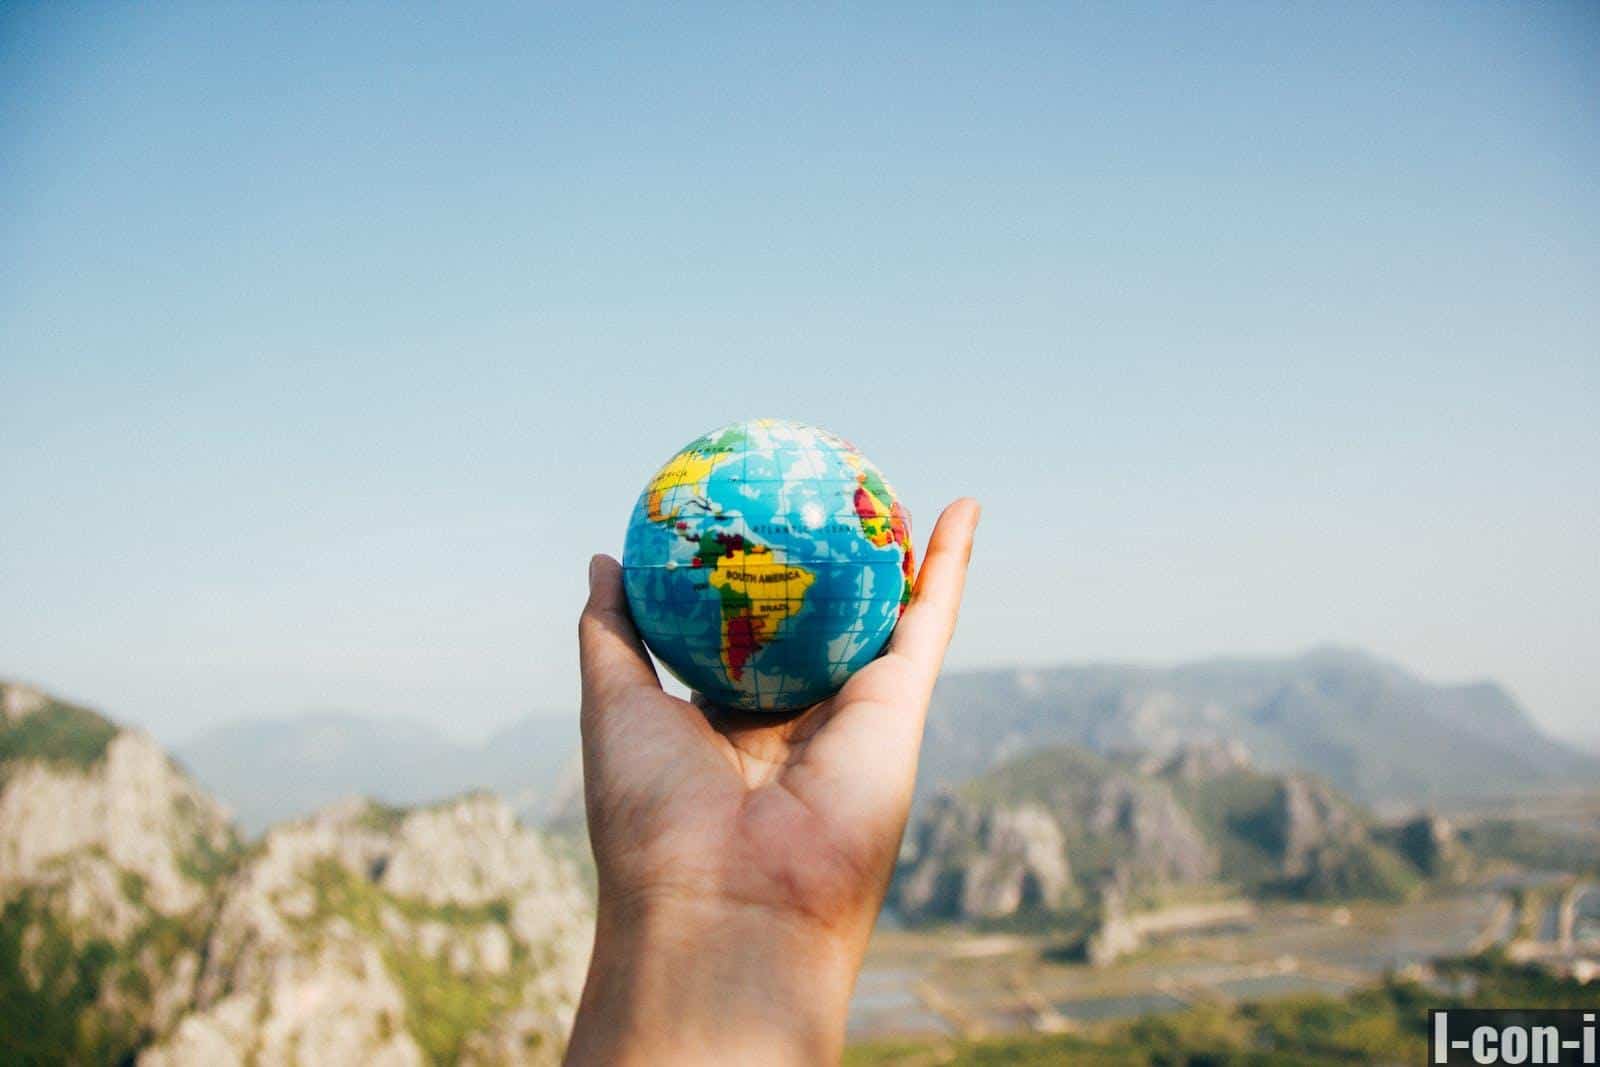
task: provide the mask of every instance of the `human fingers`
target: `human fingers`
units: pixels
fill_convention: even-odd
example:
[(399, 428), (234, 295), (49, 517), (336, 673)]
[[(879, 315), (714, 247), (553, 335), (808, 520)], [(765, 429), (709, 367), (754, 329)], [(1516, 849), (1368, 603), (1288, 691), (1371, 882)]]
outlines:
[(889, 646), (889, 653), (908, 662), (913, 677), (930, 693), (955, 628), (981, 508), (976, 499), (962, 498), (949, 505), (940, 516), (930, 537), (909, 605), (896, 627)]
[(579, 621), (580, 668), (583, 694), (583, 713), (586, 721), (631, 691), (642, 688), (660, 690), (659, 679), (633, 624), (628, 610), (620, 563), (602, 553), (591, 558), (589, 569), (589, 596)]

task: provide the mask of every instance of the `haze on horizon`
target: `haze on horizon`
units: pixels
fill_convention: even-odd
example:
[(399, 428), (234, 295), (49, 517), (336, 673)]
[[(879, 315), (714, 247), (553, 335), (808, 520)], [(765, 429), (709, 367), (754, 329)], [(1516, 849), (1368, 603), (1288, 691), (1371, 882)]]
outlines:
[(0, 304), (0, 483), (8, 517), (0, 548), (0, 676), (29, 680), (177, 741), (224, 719), (329, 708), (412, 717), (466, 738), (530, 711), (566, 711), (576, 699), (574, 624), (589, 553), (619, 550), (628, 508), (654, 467), (700, 431), (757, 414), (802, 418), (852, 437), (912, 505), (919, 546), (943, 502), (970, 492), (987, 508), (952, 667), (1289, 653), (1327, 642), (1363, 647), (1436, 680), (1498, 679), (1553, 732), (1593, 735), (1600, 700), (1600, 286), (1600, 8), (1560, 3), (1527, 7), (1166, 8), (617, 14), (350, 4), (327, 8), (150, 5), (94, 10), (11, 5), (0, 11)]

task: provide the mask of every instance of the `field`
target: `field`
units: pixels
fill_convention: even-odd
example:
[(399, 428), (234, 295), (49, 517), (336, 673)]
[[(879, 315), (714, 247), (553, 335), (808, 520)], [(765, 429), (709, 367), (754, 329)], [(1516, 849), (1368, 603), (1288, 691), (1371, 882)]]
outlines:
[(904, 1067), (938, 1064), (1086, 1064), (1423, 1062), (1426, 1012), (1429, 1006), (1600, 1006), (1600, 987), (1559, 976), (1595, 970), (1600, 947), (1600, 796), (1573, 794), (1450, 813), (1483, 862), (1474, 883), (1393, 903), (1330, 905), (1220, 898), (1177, 901), (1149, 920), (1148, 948), (1106, 967), (1089, 967), (1067, 950), (1074, 938), (1063, 932), (980, 932), (960, 927), (906, 929), (881, 923), (858, 983), (849, 1022), (847, 1064)]
[(1425, 1062), (1428, 1008), (1515, 1005), (1530, 1007), (1594, 1007), (1600, 1000), (1594, 988), (1566, 978), (1558, 978), (1537, 967), (1509, 962), (1497, 949), (1477, 956), (1435, 963), (1424, 970), (1388, 976), (1376, 984), (1339, 997), (1302, 992), (1262, 1001), (1203, 1000), (1161, 1014), (1147, 1015), (1129, 1021), (1071, 1022), (1062, 1033), (980, 1038), (944, 1037), (871, 1041), (854, 1045), (845, 1056), (846, 1067), (931, 1067), (937, 1065), (1036, 1067), (1066, 1063), (1100, 1065), (1327, 1065), (1357, 1063), (1412, 1064)]
[(1215, 908), (1216, 923), (1156, 938), (1151, 949), (1109, 967), (1093, 968), (1061, 957), (1060, 944), (1047, 935), (983, 935), (953, 929), (940, 931), (881, 930), (875, 937), (853, 1001), (848, 1035), (855, 1041), (907, 1036), (978, 1037), (1028, 1032), (1059, 1032), (1095, 1022), (1180, 1012), (1192, 1008), (1307, 994), (1339, 995), (1378, 982), (1385, 973), (1482, 948), (1504, 925), (1503, 896), (1481, 889), (1419, 899), (1404, 904), (1334, 907), (1238, 902), (1232, 908)]

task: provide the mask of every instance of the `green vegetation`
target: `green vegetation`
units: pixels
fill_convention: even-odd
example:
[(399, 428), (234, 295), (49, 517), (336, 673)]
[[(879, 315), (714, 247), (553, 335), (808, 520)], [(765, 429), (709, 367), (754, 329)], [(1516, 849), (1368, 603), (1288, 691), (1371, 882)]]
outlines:
[(467, 906), (450, 903), (437, 905), (415, 898), (396, 896), (385, 893), (372, 882), (358, 876), (333, 857), (322, 857), (311, 867), (309, 879), (318, 901), (317, 916), (337, 915), (347, 918), (359, 929), (370, 932), (381, 932), (381, 911), (386, 906), (413, 922), (432, 920), (451, 925), (506, 924), (510, 917), (509, 903), (504, 900), (493, 900), (480, 905)]
[(1559, 870), (1577, 874), (1600, 875), (1600, 842), (1593, 837), (1555, 831), (1529, 822), (1510, 819), (1492, 819), (1463, 828), (1460, 839), (1477, 855), (1487, 859), (1499, 859), (1538, 870)]
[(1281, 883), (1278, 888), (1286, 894), (1299, 899), (1316, 900), (1371, 900), (1395, 902), (1405, 899), (1422, 888), (1423, 879), (1417, 869), (1392, 850), (1369, 840), (1359, 840), (1332, 846), (1330, 852), (1315, 862), (1311, 871), (1303, 877)]
[(964, 798), (981, 803), (1050, 802), (1068, 783), (1084, 792), (1101, 783), (1115, 771), (1115, 765), (1105, 758), (1080, 747), (1061, 745), (1036, 750), (1011, 760), (994, 770), (965, 784), (960, 791)]
[(920, 1067), (926, 1065), (1045, 1067), (1064, 1063), (1102, 1065), (1306, 1065), (1342, 1065), (1367, 1062), (1421, 1063), (1426, 1059), (1428, 1009), (1436, 1007), (1593, 1007), (1594, 989), (1489, 955), (1443, 963), (1438, 967), (1441, 987), (1471, 991), (1458, 994), (1436, 994), (1411, 981), (1395, 980), (1344, 998), (1304, 997), (1232, 1007), (1204, 1006), (1178, 1013), (1092, 1027), (1081, 1034), (1043, 1037), (1033, 1036), (972, 1041), (885, 1042), (860, 1045), (847, 1050), (843, 1062), (850, 1067)]
[(396, 831), (409, 813), (410, 809), (388, 805), (368, 798), (365, 809), (358, 820), (362, 828), (382, 833), (391, 833)]
[(500, 976), (462, 976), (454, 973), (444, 961), (413, 952), (391, 948), (385, 952), (385, 963), (406, 997), (408, 1028), (432, 1063), (443, 1065), (459, 1063), (466, 1038), (474, 1032), (486, 1030), (496, 1017), (516, 1005), (519, 993), (518, 980)]
[[(204, 832), (194, 832), (188, 846), (177, 855), (177, 864), (182, 874), (209, 889), (213, 887), (224, 877), (237, 869), (246, 852), (234, 829), (230, 824), (222, 844), (217, 846)], [(198, 809), (199, 802), (190, 795), (179, 795), (175, 800), (175, 812), (181, 825), (204, 827), (206, 816)]]
[(1263, 882), (1275, 876), (1283, 844), (1283, 830), (1278, 820), (1272, 817), (1282, 786), (1280, 779), (1243, 769), (1196, 782), (1173, 782), (1174, 794), (1208, 839), (1216, 844), (1222, 869), (1238, 881), (1248, 883)]
[(414, 921), (435, 920), (451, 925), (478, 925), (483, 924), (506, 925), (510, 919), (510, 906), (508, 901), (501, 899), (470, 906), (451, 903), (436, 905), (412, 898), (390, 897), (388, 901), (399, 913)]
[(124, 897), (136, 905), (143, 906), (147, 897), (148, 887), (146, 879), (135, 871), (122, 870), (118, 872), (119, 886)]
[[(144, 921), (120, 945), (67, 924), (53, 907), (49, 890), (20, 891), (0, 911), (0, 1064), (107, 1064), (131, 1062), (133, 1052), (147, 1037), (137, 1020), (146, 1018), (155, 978), (167, 972), (180, 953), (199, 944), (204, 934), (205, 916), (171, 917), (146, 909)], [(125, 871), (118, 874), (122, 890), (134, 904), (141, 904), (148, 887), (139, 875)]]
[[(1283, 876), (1292, 831), (1286, 796), (1290, 779), (1242, 767), (1194, 779), (1142, 769), (1132, 757), (1105, 757), (1072, 745), (1035, 749), (962, 786), (960, 798), (978, 805), (1038, 803), (1052, 813), (1060, 825), (1077, 893), (1053, 920), (1064, 927), (1078, 925), (1083, 911), (1095, 903), (1095, 890), (1129, 861), (1129, 835), (1120, 827), (1091, 826), (1090, 816), (1102, 803), (1102, 790), (1109, 779), (1120, 775), (1153, 812), (1166, 792), (1219, 860), (1216, 884), (1250, 895), (1309, 900), (1403, 900), (1418, 891), (1427, 880), (1424, 873), (1374, 827), (1368, 813), (1317, 781), (1307, 786), (1320, 803), (1330, 805), (1349, 824), (1350, 832), (1313, 827), (1328, 838), (1315, 851), (1305, 875)], [(1171, 888), (1150, 880), (1136, 880), (1127, 902), (1135, 910), (1152, 906)], [(989, 924), (997, 929), (1037, 930), (1050, 928), (1051, 915), (1024, 915)], [(960, 842), (942, 845), (958, 861)]]
[(1548, 908), (1554, 904), (1559, 891), (1546, 887), (1529, 887), (1514, 888), (1511, 895), (1514, 908), (1515, 923), (1514, 936), (1519, 939), (1529, 940), (1538, 939), (1542, 919)]
[(215, 886), (222, 878), (236, 869), (243, 854), (242, 848), (230, 829), (227, 844), (219, 849), (203, 834), (197, 834), (189, 848), (178, 854), (177, 865), (184, 876), (208, 888)]
[(92, 710), (56, 701), (51, 701), (43, 707), (15, 721), (0, 720), (0, 765), (13, 760), (35, 759), (87, 769), (100, 761), (119, 728)]
[(140, 1036), (130, 1020), (93, 1009), (103, 986), (110, 979), (120, 955), (115, 945), (97, 938), (77, 944), (59, 920), (30, 892), (9, 900), (0, 914), (0, 1062), (24, 1064), (77, 1063), (119, 1063), (131, 1057)]
[[(433, 920), (457, 927), (507, 923), (510, 909), (506, 901), (492, 901), (480, 906), (434, 905), (415, 899), (391, 896), (330, 857), (315, 863), (308, 877), (318, 902), (315, 915), (301, 924), (303, 930), (316, 931), (327, 917), (339, 915), (383, 946), (384, 963), (400, 987), (406, 1002), (408, 1028), (432, 1063), (444, 1065), (459, 1062), (467, 1036), (487, 1028), (494, 1019), (517, 1004), (525, 976), (514, 967), (506, 975), (456, 974), (443, 959), (430, 957), (399, 944), (382, 929), (382, 914), (386, 907), (414, 922)], [(513, 963), (524, 962), (518, 953)]]

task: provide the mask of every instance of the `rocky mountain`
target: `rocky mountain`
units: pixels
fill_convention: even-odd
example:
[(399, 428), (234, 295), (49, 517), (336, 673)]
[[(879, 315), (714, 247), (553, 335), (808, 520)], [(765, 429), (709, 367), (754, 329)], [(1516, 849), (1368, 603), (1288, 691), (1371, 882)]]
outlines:
[(178, 748), (177, 757), (196, 779), (236, 810), (240, 826), (248, 835), (357, 794), (395, 805), (426, 804), (476, 789), (502, 794), (523, 819), (540, 823), (576, 762), (578, 739), (576, 716), (528, 716), (496, 732), (479, 745), (460, 745), (424, 724), (400, 718), (322, 712), (283, 717), (232, 721), (206, 731)]
[(1425, 817), (1393, 827), (1377, 825), (1361, 810), (1315, 777), (1257, 771), (1238, 744), (1197, 742), (1160, 757), (1105, 757), (1071, 746), (1040, 750), (1012, 761), (956, 790), (940, 793), (924, 805), (909, 828), (892, 898), (900, 915), (909, 921), (1006, 919), (1030, 914), (1067, 916), (1109, 906), (1120, 912), (1154, 902), (1176, 888), (1227, 884), (1250, 894), (1283, 894), (1306, 898), (1401, 897), (1426, 878), (1459, 875), (1461, 850), (1447, 824)]
[(1046, 746), (1071, 743), (1105, 755), (1129, 750), (1168, 752), (1189, 741), (1235, 741), (1246, 745), (1265, 769), (1310, 771), (1363, 802), (1425, 802), (1514, 793), (1577, 782), (1600, 783), (1600, 759), (1548, 737), (1503, 689), (1490, 683), (1433, 685), (1395, 665), (1350, 649), (1322, 648), (1289, 659), (1215, 660), (1168, 668), (1104, 665), (951, 673), (940, 681), (929, 720), (918, 786), (923, 797), (958, 784), (1016, 756)]
[(26, 686), (0, 685), (0, 1062), (136, 1062), (152, 1067), (198, 1064), (533, 1064), (557, 1062), (581, 986), (592, 934), (592, 906), (569, 846), (519, 825), (503, 799), (482, 793), (407, 810), (354, 799), (274, 829), (253, 846), (242, 847), (226, 812), (147, 737)]
[(184, 1003), (165, 988), (167, 975), (191, 972), (198, 964), (197, 946), (216, 909), (216, 890), (237, 849), (226, 812), (188, 780), (149, 737), (137, 732), (120, 730), (93, 712), (22, 685), (0, 683), (0, 990), (0, 1039), (21, 1061), (56, 1062), (68, 1051), (84, 1062), (114, 1062), (178, 1016)]
[[(1165, 669), (1108, 665), (949, 673), (938, 684), (922, 758), (918, 795), (924, 799), (1037, 747), (1071, 743), (1105, 755), (1125, 751), (1174, 751), (1186, 741), (1235, 741), (1246, 745), (1265, 769), (1310, 771), (1364, 802), (1441, 802), (1581, 781), (1600, 782), (1600, 758), (1546, 737), (1508, 694), (1492, 683), (1434, 686), (1393, 665), (1352, 650), (1324, 648), (1283, 660), (1216, 660)], [(476, 745), (460, 745), (422, 723), (386, 717), (319, 713), (223, 723), (177, 748), (177, 757), (201, 783), (233, 808), (248, 835), (355, 794), (393, 804), (423, 804), (478, 788), (502, 794), (524, 820), (543, 824), (568, 814), (578, 771), (576, 716), (526, 716)]]
[(271, 831), (234, 876), (202, 948), (203, 965), (193, 976), (188, 1009), (165, 1038), (140, 1055), (140, 1067), (181, 1067), (188, 1064), (556, 1064), (587, 967), (593, 911), (572, 870), (539, 835), (518, 827), (504, 801), (482, 794), (406, 813), (355, 800)]

